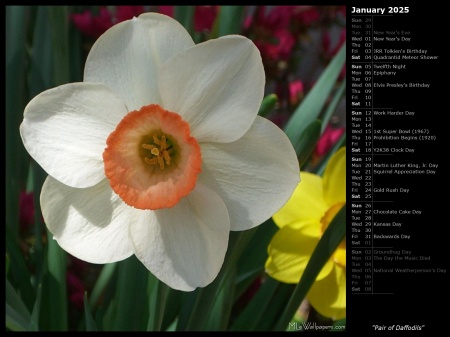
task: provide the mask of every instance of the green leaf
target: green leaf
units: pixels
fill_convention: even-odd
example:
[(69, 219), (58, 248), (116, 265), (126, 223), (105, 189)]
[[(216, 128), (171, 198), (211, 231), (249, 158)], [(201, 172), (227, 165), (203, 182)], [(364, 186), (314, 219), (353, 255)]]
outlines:
[(330, 119), (335, 113), (335, 111), (339, 103), (342, 99), (344, 96), (345, 91), (346, 87), (346, 81), (345, 78), (339, 86), (332, 100), (328, 106), (322, 118), (322, 125), (321, 134), (323, 133)]
[(30, 314), (26, 306), (19, 295), (6, 277), (6, 282), (5, 297), (7, 308), (9, 307), (9, 310), (7, 310), (7, 315), (10, 314), (11, 321), (13, 322), (13, 327), (18, 328), (23, 330), (27, 330), (30, 320)]
[(315, 281), (318, 274), (333, 253), (344, 238), (346, 233), (346, 205), (344, 205), (332, 220), (319, 241), (307, 265), (301, 278), (284, 310), (274, 328), (274, 330), (285, 331), (290, 321), (311, 287)]
[[(94, 313), (95, 322), (100, 331), (112, 331), (115, 327), (115, 318), (118, 311), (117, 290), (118, 277), (117, 273), (119, 265), (119, 261), (115, 263), (107, 264), (104, 265), (99, 277), (97, 279), (97, 283), (101, 283), (99, 280), (105, 271), (105, 268), (115, 266), (111, 276), (106, 278), (110, 281), (105, 281), (101, 291), (99, 291), (97, 300), (89, 299), (91, 309)], [(93, 287), (98, 289), (97, 284)]]
[(116, 328), (114, 328), (115, 322), (115, 316), (118, 310), (118, 305), (119, 305), (116, 299), (112, 297), (109, 299), (108, 304), (109, 305), (100, 307), (96, 310), (96, 322), (99, 322), (99, 318), (101, 323), (97, 323), (97, 326), (102, 327), (103, 332), (104, 331), (112, 331)]
[(339, 139), (334, 145), (333, 147), (322, 160), (317, 166), (314, 173), (321, 176), (323, 175), (324, 171), (329, 160), (332, 155), (341, 147), (346, 145), (346, 132), (344, 132)]
[[(30, 100), (38, 94), (52, 87), (54, 82), (53, 75), (54, 71), (53, 52), (51, 37), (52, 31), (51, 32), (50, 6), (36, 6), (33, 11), (36, 13), (33, 28), (32, 42), (30, 50), (30, 63), (28, 77), (29, 98)], [(35, 211), (34, 219), (35, 239), (34, 252), (35, 272), (37, 280), (35, 284), (37, 285), (41, 284), (43, 275), (43, 261), (45, 260), (42, 234), (45, 227), (42, 216), (40, 204), (40, 193), (43, 183), (47, 176), (46, 172), (32, 159), (30, 159), (30, 168), (32, 180), (32, 190), (34, 193), (34, 207)]]
[(31, 316), (30, 321), (29, 327), (29, 331), (39, 331), (39, 318), (40, 314), (41, 302), (42, 285), (40, 283), (37, 288), (36, 302), (35, 302)]
[(8, 254), (6, 254), (5, 257), (5, 274), (7, 277), (9, 270), (10, 260)]
[(25, 192), (28, 193), (29, 193), (33, 192), (34, 180), (34, 173), (31, 167), (31, 165), (30, 163), (28, 170), (28, 176), (27, 176)]
[(292, 284), (286, 284), (279, 282), (279, 284), (275, 294), (272, 298), (261, 318), (257, 324), (255, 330), (260, 331), (270, 331), (275, 324), (285, 308), (296, 286)]
[(92, 309), (96, 307), (99, 300), (105, 289), (110, 283), (116, 269), (118, 263), (110, 263), (103, 265), (101, 272), (98, 276), (90, 295), (89, 302), (90, 306)]
[(204, 330), (209, 331), (226, 331), (227, 329), (234, 300), (234, 289), (235, 281), (236, 267), (237, 266), (233, 265), (225, 276), (224, 283), (218, 293), (206, 324)]
[(7, 224), (5, 227), (6, 241), (6, 251), (9, 257), (10, 261), (10, 270), (12, 277), (12, 283), (18, 290), (28, 310), (31, 310), (35, 301), (35, 293), (30, 281), (31, 277), (30, 271), (28, 269), (16, 239), (14, 237), (9, 226)]
[(321, 128), (322, 122), (319, 120), (314, 120), (308, 127), (298, 134), (298, 137), (293, 136), (293, 145), (297, 155), (299, 162), (300, 168), (306, 163), (308, 159), (311, 155), (320, 137), (321, 133)]
[(192, 37), (194, 37), (194, 18), (195, 6), (183, 6), (177, 5), (179, 6), (174, 6), (174, 16), (177, 21), (187, 30)]
[(43, 282), (43, 295), (47, 306), (45, 310), (45, 322), (47, 326), (42, 328), (52, 331), (67, 331), (68, 325), (67, 293), (66, 280), (66, 253), (61, 249), (56, 240), (53, 239), (53, 235), (49, 232), (47, 234), (48, 245), (47, 264), (48, 271), (45, 275)]
[[(188, 331), (200, 331), (205, 329), (205, 326), (208, 320), (216, 299), (221, 288), (224, 283), (225, 278), (228, 270), (223, 268), (222, 268), (215, 280), (205, 288), (200, 288), (196, 293), (195, 301), (188, 321), (185, 330)], [(176, 328), (179, 330), (179, 327)]]
[(52, 87), (54, 82), (54, 54), (52, 46), (51, 31), (50, 11), (49, 6), (37, 6), (35, 23), (33, 31), (33, 41), (30, 53), (30, 68), (28, 76), (29, 94), (30, 99), (42, 92)]
[(339, 51), (321, 75), (313, 87), (289, 120), (284, 129), (287, 135), (291, 140), (293, 144), (297, 134), (301, 134), (314, 120), (318, 118), (331, 92), (334, 87), (345, 61), (346, 44), (344, 43)]
[(234, 34), (240, 34), (242, 30), (244, 19), (244, 6), (220, 6), (217, 21), (217, 31), (213, 30), (213, 37), (215, 38), (227, 35)]
[(258, 113), (259, 116), (267, 118), (274, 109), (278, 100), (278, 98), (276, 94), (268, 94), (263, 100), (261, 104), (261, 106)]
[[(210, 315), (214, 302), (214, 301), (225, 282), (227, 272), (229, 272), (230, 268), (236, 264), (244, 249), (256, 231), (257, 227), (249, 230), (237, 232), (231, 231), (230, 236), (229, 243), (224, 263), (218, 275), (214, 281), (206, 287), (199, 289), (193, 306), (191, 315), (185, 329), (189, 331), (198, 331), (203, 329)], [(183, 330), (184, 326), (180, 325), (176, 328), (179, 330)]]
[(125, 260), (118, 262), (117, 277), (116, 291), (114, 295), (114, 299), (116, 303), (117, 312), (115, 314), (113, 331), (138, 331), (146, 329), (149, 315), (148, 310), (149, 306), (147, 296), (143, 296), (147, 293), (147, 285), (149, 272), (136, 257), (134, 254)]
[(6, 303), (6, 317), (5, 324), (6, 328), (12, 331), (27, 331), (28, 323), (28, 321), (13, 309), (10, 304)]
[(256, 277), (264, 272), (264, 265), (268, 257), (267, 248), (273, 236), (277, 232), (278, 228), (273, 221), (271, 217), (258, 227), (257, 227), (255, 233), (245, 248), (243, 253), (242, 253), (237, 265), (236, 288), (235, 297), (236, 301), (240, 297), (256, 278)]
[(234, 299), (235, 302), (239, 301), (241, 297), (252, 285), (256, 280), (258, 277), (262, 277), (264, 273), (264, 265), (262, 265), (252, 270), (242, 273), (236, 278), (236, 282), (234, 294), (235, 298)]
[(163, 330), (167, 332), (177, 331), (176, 329), (178, 321), (176, 320), (175, 320), (165, 329)]
[(86, 327), (86, 331), (98, 331), (94, 320), (92, 314), (91, 309), (89, 305), (87, 297), (87, 293), (85, 291), (84, 296), (84, 305), (85, 317)]
[(256, 294), (250, 302), (232, 325), (230, 329), (232, 331), (252, 331), (256, 329), (258, 323), (269, 304), (278, 286), (279, 282), (271, 278), (267, 278)]
[(84, 64), (84, 60), (82, 40), (81, 32), (72, 25), (69, 28), (69, 39), (70, 73), (70, 82), (82, 82), (83, 80)]
[(50, 21), (51, 27), (51, 40), (53, 52), (54, 71), (53, 72), (54, 77), (53, 85), (55, 86), (67, 83), (70, 81), (69, 51), (68, 34), (68, 26), (69, 22), (68, 17), (68, 6), (49, 6)]
[(149, 303), (149, 318), (147, 327), (147, 331), (160, 331), (162, 326), (163, 319), (169, 291), (169, 287), (154, 276), (153, 274), (149, 273), (148, 283)]
[(43, 184), (47, 176), (46, 172), (32, 159), (30, 161), (30, 167), (32, 172), (33, 180), (33, 187), (34, 195), (33, 193), (34, 209), (34, 231), (35, 235), (34, 256), (34, 263), (35, 273), (37, 281), (35, 284), (37, 285), (41, 284), (42, 279), (44, 270), (43, 269), (43, 265), (45, 260), (45, 256), (43, 238), (43, 233), (45, 233), (45, 225), (43, 219), (41, 208), (40, 199), (40, 192)]
[(181, 301), (179, 313), (176, 327), (176, 331), (185, 331), (188, 325), (190, 320), (192, 320), (193, 312), (201, 289), (197, 287), (194, 291), (190, 292), (181, 292)]
[(168, 330), (170, 326), (175, 326), (176, 330), (177, 323), (176, 319), (180, 312), (181, 304), (185, 293), (178, 290), (173, 289), (169, 288), (167, 296), (165, 309), (164, 311), (163, 320), (161, 324), (161, 330), (164, 331)]
[(5, 134), (6, 146), (5, 161), (6, 167), (5, 171), (6, 181), (6, 205), (5, 209), (6, 215), (6, 224), (10, 227), (11, 231), (12, 237), (16, 239), (19, 228), (19, 195), (20, 189), (25, 188), (24, 183), (28, 173), (28, 155), (24, 149), (18, 129), (23, 117), (23, 112), (27, 102), (26, 81), (26, 70), (28, 61), (26, 53), (27, 43), (26, 37), (28, 27), (30, 6), (6, 6), (5, 26), (6, 46), (5, 51), (6, 71), (5, 82), (6, 86), (5, 95), (6, 110), (5, 115)]

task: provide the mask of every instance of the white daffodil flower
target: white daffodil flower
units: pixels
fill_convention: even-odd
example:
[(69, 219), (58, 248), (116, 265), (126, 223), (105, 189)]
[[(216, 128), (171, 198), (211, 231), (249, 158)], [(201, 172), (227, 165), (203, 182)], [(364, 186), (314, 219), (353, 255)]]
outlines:
[(87, 58), (83, 82), (66, 84), (41, 93), (27, 104), (20, 130), (26, 150), (48, 174), (41, 193), (41, 208), (47, 227), (62, 248), (77, 258), (93, 263), (106, 263), (124, 260), (133, 254), (157, 277), (172, 288), (187, 291), (206, 286), (213, 281), (222, 266), (228, 243), (229, 231), (239, 231), (253, 228), (268, 219), (286, 203), (299, 182), (299, 166), (293, 147), (283, 131), (269, 121), (257, 115), (264, 93), (265, 75), (259, 51), (249, 39), (236, 35), (223, 37), (195, 45), (189, 34), (178, 22), (167, 16), (154, 13), (147, 13), (112, 27), (95, 42)]

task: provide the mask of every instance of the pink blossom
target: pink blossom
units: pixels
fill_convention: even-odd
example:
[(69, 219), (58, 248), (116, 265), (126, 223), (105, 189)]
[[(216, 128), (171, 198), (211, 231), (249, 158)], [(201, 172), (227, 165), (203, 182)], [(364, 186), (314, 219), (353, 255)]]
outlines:
[(269, 45), (270, 54), (276, 59), (280, 59), (285, 60), (289, 59), (294, 46), (296, 41), (294, 37), (291, 32), (286, 29), (280, 29), (274, 32), (274, 36), (278, 41), (274, 44)]
[(25, 232), (34, 224), (34, 192), (29, 192), (21, 191), (19, 197), (19, 221), (20, 229)]
[[(195, 6), (194, 17), (194, 30), (198, 32), (209, 31), (212, 29), (215, 20), (217, 16), (219, 10), (219, 6)], [(174, 17), (174, 6), (158, 6), (159, 13), (172, 17)]]
[(263, 58), (267, 62), (279, 61), (282, 60), (287, 61), (290, 57), (296, 42), (296, 40), (293, 34), (290, 30), (290, 21), (292, 17), (294, 6), (275, 6), (266, 14), (266, 6), (261, 6), (256, 9), (252, 18), (248, 17), (245, 23), (246, 27), (252, 30), (249, 34), (261, 53)]
[(268, 117), (272, 122), (278, 126), (278, 127), (283, 128), (287, 122), (289, 120), (290, 116), (288, 113), (281, 111), (280, 111)]
[(274, 6), (269, 12), (264, 20), (266, 25), (275, 28), (283, 28), (287, 29), (289, 27), (293, 14), (294, 14), (295, 6)]
[(331, 40), (330, 33), (329, 31), (324, 31), (323, 35), (322, 36), (322, 45), (323, 51), (325, 55), (329, 55), (330, 53)]
[(314, 150), (314, 155), (317, 157), (321, 157), (327, 154), (336, 143), (345, 131), (345, 127), (340, 127), (334, 128), (329, 125), (327, 125)]
[(257, 46), (261, 53), (263, 58), (273, 61), (286, 60), (290, 58), (292, 50), (295, 44), (295, 39), (289, 31), (285, 29), (279, 29), (271, 33), (273, 34), (271, 37), (266, 39), (258, 39), (254, 41), (255, 45)]
[(92, 37), (97, 38), (105, 31), (112, 26), (111, 17), (109, 10), (105, 7), (101, 7), (99, 10), (99, 15), (94, 17), (91, 11), (87, 10), (82, 13), (75, 13), (71, 15), (72, 21), (77, 28), (83, 33), (87, 35)]
[(113, 23), (118, 23), (127, 20), (134, 18), (132, 17), (137, 17), (145, 11), (143, 6), (116, 6), (116, 13), (115, 18), (116, 16), (116, 22)]
[(295, 6), (295, 11), (293, 15), (295, 20), (298, 20), (304, 26), (310, 26), (314, 24), (319, 21), (320, 17), (320, 13), (317, 7), (315, 6)]
[(103, 6), (99, 8), (99, 14), (95, 17), (91, 11), (87, 10), (82, 13), (75, 13), (71, 15), (71, 19), (75, 26), (83, 33), (94, 38), (98, 38), (101, 35), (108, 29), (117, 23), (127, 20), (144, 12), (144, 6), (116, 6), (115, 13), (111, 13), (109, 9)]
[(174, 6), (158, 6), (158, 10), (160, 14), (163, 14), (169, 16), (173, 18), (174, 16)]
[(290, 103), (293, 107), (299, 103), (301, 97), (303, 96), (304, 90), (303, 82), (300, 80), (294, 80), (289, 83)]
[(194, 16), (194, 29), (198, 32), (209, 31), (212, 29), (213, 25), (218, 13), (218, 6), (196, 6)]

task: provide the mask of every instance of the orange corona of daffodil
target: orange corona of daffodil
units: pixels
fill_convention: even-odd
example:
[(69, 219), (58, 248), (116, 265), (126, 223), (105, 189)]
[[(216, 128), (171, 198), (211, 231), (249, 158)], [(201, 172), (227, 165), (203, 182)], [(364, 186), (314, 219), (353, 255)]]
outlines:
[[(331, 157), (327, 165), (323, 177), (307, 172), (301, 172), (301, 181), (291, 198), (282, 209), (273, 216), (273, 220), (280, 229), (273, 238), (268, 248), (269, 257), (265, 265), (267, 273), (276, 280), (286, 283), (298, 283), (313, 252), (326, 228), (346, 202), (346, 150), (343, 146)], [(311, 304), (321, 315), (336, 320), (346, 317), (346, 245), (345, 238), (322, 269), (308, 293), (307, 298)]]

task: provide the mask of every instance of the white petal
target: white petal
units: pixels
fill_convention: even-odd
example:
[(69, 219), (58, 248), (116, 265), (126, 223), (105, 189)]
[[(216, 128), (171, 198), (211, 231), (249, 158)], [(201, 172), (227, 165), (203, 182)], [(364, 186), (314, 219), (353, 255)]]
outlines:
[(40, 200), (44, 219), (49, 230), (62, 248), (72, 255), (82, 260), (92, 263), (106, 263), (120, 261), (132, 255), (133, 251), (128, 234), (128, 226), (136, 217), (136, 210), (126, 205), (111, 189), (106, 179), (93, 187), (81, 189), (69, 187), (59, 182), (51, 177), (47, 177), (42, 189)]
[(257, 114), (264, 94), (265, 74), (259, 51), (250, 39), (240, 36), (229, 36), (201, 43), (175, 56), (162, 66), (158, 79), (158, 85), (165, 109), (179, 113), (191, 126), (192, 135), (200, 141), (229, 142), (237, 140), (249, 129)]
[(260, 224), (269, 218), (285, 204), (292, 194), (300, 179), (298, 160), (291, 144), (284, 132), (271, 122), (258, 116), (252, 127), (242, 138), (235, 142), (226, 144), (210, 143), (201, 144), (203, 161), (202, 172), (199, 176), (199, 181), (217, 192), (223, 199), (229, 212), (231, 224), (231, 230), (243, 230), (251, 228)]
[(157, 91), (156, 74), (157, 68), (174, 54), (194, 45), (192, 38), (182, 25), (168, 16), (155, 13), (145, 13), (136, 18), (118, 24), (114, 26), (97, 39), (91, 49), (86, 62), (83, 81), (104, 83), (109, 87), (125, 101), (129, 110), (138, 110), (143, 106), (151, 103), (160, 104), (160, 98)]
[(103, 85), (86, 83), (74, 83), (64, 85), (45, 91), (31, 100), (25, 109), (23, 122), (20, 127), (21, 136), (25, 147), (29, 153), (47, 173), (66, 185), (80, 188), (93, 186), (105, 178), (102, 154), (106, 146), (106, 139), (127, 112), (126, 108), (123, 102)]
[(197, 185), (195, 189), (186, 197), (181, 200), (175, 207), (156, 211), (156, 219), (150, 223), (133, 222), (130, 226), (130, 235), (135, 249), (135, 253), (139, 260), (158, 278), (172, 288), (185, 291), (191, 291), (198, 287), (203, 287), (212, 282), (219, 272), (223, 262), (228, 243), (229, 229), (229, 219), (226, 207), (220, 197), (205, 187)]

